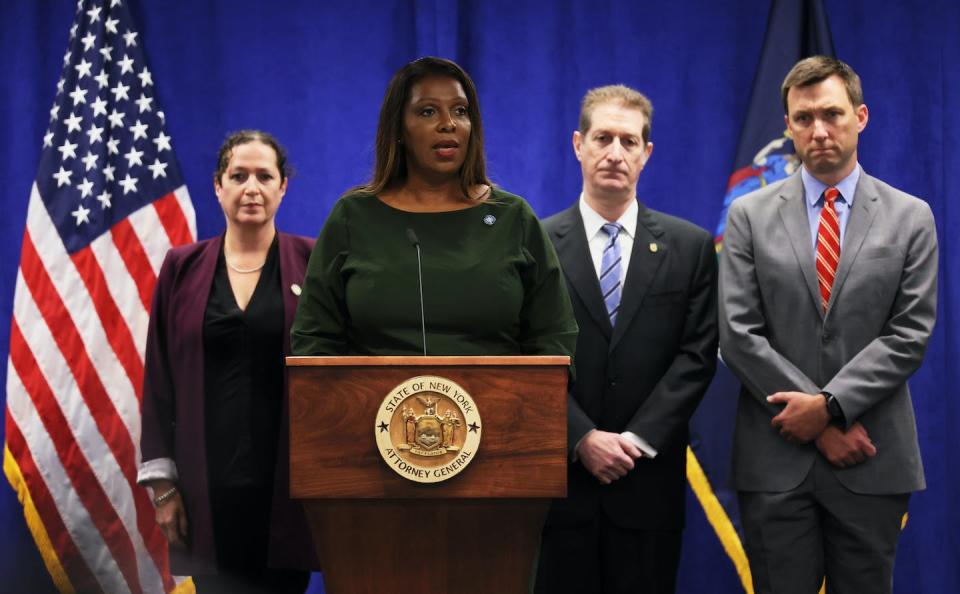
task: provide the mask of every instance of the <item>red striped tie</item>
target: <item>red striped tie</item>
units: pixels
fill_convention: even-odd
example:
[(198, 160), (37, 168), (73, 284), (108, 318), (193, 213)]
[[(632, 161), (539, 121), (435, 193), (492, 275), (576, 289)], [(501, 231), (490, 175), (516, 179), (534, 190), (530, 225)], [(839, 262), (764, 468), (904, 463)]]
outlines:
[(840, 256), (840, 233), (838, 216), (835, 207), (835, 201), (840, 195), (836, 188), (830, 187), (823, 192), (824, 204), (820, 215), (817, 241), (816, 262), (822, 306), (826, 313)]

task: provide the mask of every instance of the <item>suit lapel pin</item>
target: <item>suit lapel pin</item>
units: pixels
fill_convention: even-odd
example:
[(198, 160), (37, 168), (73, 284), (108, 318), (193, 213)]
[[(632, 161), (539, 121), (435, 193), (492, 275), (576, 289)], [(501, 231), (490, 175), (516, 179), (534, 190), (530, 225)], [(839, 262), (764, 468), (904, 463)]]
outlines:
[(496, 218), (495, 216), (491, 214), (486, 214), (488, 215), (484, 216), (482, 220), (486, 225), (491, 226), (496, 222)]
[(302, 289), (299, 284), (293, 283), (290, 287), (291, 292), (296, 296), (300, 296), (302, 292)]
[(649, 251), (652, 253), (657, 253), (659, 248), (658, 249), (658, 244), (655, 242), (651, 242), (649, 245)]

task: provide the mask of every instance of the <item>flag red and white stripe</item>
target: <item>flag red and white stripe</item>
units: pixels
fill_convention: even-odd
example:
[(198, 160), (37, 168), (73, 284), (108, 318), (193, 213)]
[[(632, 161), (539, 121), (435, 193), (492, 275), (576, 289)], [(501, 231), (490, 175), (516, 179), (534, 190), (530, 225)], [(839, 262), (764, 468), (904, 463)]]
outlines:
[(153, 97), (153, 84), (129, 13), (122, 0), (80, 0), (37, 177), (30, 194), (12, 315), (7, 381), (5, 473), (23, 503), (25, 518), (55, 583), (62, 592), (156, 593), (172, 591), (178, 583), (170, 574), (165, 540), (157, 527), (148, 493), (135, 482), (139, 463), (140, 411), (146, 334), (151, 297), (159, 267), (168, 248), (196, 239), (195, 214), (164, 130), (164, 117)]

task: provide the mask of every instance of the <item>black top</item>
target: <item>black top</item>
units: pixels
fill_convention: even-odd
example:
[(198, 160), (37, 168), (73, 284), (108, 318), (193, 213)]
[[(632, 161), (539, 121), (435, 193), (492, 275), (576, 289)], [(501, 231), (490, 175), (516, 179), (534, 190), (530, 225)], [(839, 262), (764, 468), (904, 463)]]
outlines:
[(270, 484), (275, 463), (284, 369), (282, 359), (284, 316), (278, 259), (278, 243), (274, 238), (254, 292), (245, 310), (241, 310), (237, 304), (230, 284), (223, 251), (219, 256), (211, 293), (206, 307), (203, 330), (208, 472), (211, 485), (217, 487)]

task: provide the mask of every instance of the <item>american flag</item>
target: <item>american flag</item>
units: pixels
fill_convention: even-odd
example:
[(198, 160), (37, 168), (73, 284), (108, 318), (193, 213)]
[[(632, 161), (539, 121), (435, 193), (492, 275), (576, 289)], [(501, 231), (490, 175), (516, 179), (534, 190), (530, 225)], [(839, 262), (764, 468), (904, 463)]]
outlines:
[(53, 580), (61, 592), (164, 592), (178, 587), (169, 572), (166, 544), (154, 521), (154, 511), (147, 492), (136, 484), (141, 426), (140, 409), (148, 315), (156, 276), (167, 249), (196, 239), (195, 214), (175, 158), (140, 39), (124, 0), (79, 0), (36, 176), (30, 195), (12, 316), (8, 372), (4, 471), (23, 504), (25, 518)]

